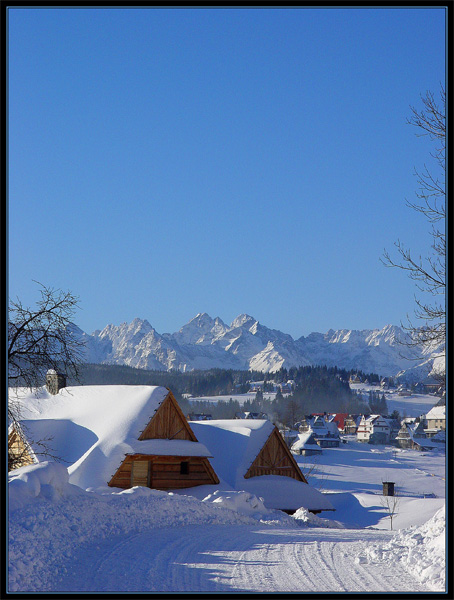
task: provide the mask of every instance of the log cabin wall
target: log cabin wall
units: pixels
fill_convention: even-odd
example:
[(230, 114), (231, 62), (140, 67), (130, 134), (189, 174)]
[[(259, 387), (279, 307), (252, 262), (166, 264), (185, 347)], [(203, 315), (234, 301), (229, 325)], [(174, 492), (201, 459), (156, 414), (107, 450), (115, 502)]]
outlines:
[(188, 488), (200, 485), (217, 484), (219, 480), (207, 459), (203, 457), (157, 456), (141, 455), (127, 455), (120, 467), (110, 481), (108, 485), (125, 489), (138, 485), (163, 490)]
[(288, 449), (279, 431), (275, 428), (248, 470), (244, 477), (247, 478), (263, 475), (274, 475), (287, 476), (306, 483), (307, 482), (302, 473), (295, 460)]

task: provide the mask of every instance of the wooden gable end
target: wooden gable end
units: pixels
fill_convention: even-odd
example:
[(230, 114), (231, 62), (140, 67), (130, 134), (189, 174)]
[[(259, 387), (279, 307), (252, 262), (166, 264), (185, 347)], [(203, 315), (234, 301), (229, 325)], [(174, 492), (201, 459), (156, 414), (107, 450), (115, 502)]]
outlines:
[(8, 436), (8, 471), (24, 466), (25, 466), (35, 463), (30, 453), (28, 445), (25, 441), (20, 433), (14, 427)]
[(275, 427), (250, 467), (244, 477), (248, 478), (261, 475), (278, 475), (290, 477), (305, 483), (307, 482), (299, 467), (277, 428)]
[(187, 440), (196, 442), (198, 441), (181, 409), (171, 391), (169, 389), (169, 393), (151, 418), (148, 424), (139, 436), (138, 440), (157, 439), (176, 439)]
[[(138, 485), (162, 490), (194, 487), (199, 485), (218, 484), (219, 480), (207, 457), (187, 456), (162, 456), (136, 453), (126, 455), (119, 467), (108, 483), (112, 487), (128, 488)], [(175, 439), (198, 442), (196, 437), (171, 391), (169, 389), (167, 395), (150, 420), (138, 438), (139, 440), (160, 439), (170, 440)]]

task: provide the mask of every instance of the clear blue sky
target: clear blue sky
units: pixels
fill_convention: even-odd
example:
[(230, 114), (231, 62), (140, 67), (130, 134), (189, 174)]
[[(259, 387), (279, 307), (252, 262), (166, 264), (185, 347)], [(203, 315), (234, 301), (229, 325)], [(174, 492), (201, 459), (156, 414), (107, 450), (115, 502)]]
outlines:
[(161, 333), (176, 331), (200, 311), (230, 323), (239, 313), (248, 313), (267, 326), (298, 336), (341, 328), (364, 329), (399, 323), (414, 309), (415, 286), (401, 270), (385, 268), (379, 260), (385, 248), (392, 251), (397, 239), (424, 255), (429, 245), (427, 222), (404, 203), (415, 200), (416, 182), (414, 170), (430, 163), (430, 143), (405, 121), (428, 89), (437, 94), (445, 78), (445, 9), (435, 8), (217, 8), (159, 9), (11, 8), (9, 16), (9, 295), (32, 305), (39, 296), (34, 281), (71, 291), (81, 298), (75, 321), (85, 332), (144, 317)]

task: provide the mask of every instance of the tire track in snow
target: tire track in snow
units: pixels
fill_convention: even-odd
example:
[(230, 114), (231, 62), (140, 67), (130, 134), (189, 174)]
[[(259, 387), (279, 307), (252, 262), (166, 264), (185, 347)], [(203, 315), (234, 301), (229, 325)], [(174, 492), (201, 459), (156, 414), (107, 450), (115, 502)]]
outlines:
[[(358, 557), (364, 553), (368, 545), (389, 539), (389, 535), (369, 530), (329, 530), (305, 528), (286, 529), (258, 526), (192, 526), (158, 528), (130, 535), (125, 538), (108, 540), (86, 547), (77, 560), (71, 557), (73, 573), (61, 581), (58, 591), (197, 592), (247, 591), (262, 592), (321, 592), (422, 591), (426, 589), (398, 565), (391, 571), (384, 565), (359, 561)], [(78, 588), (70, 587), (77, 582)]]

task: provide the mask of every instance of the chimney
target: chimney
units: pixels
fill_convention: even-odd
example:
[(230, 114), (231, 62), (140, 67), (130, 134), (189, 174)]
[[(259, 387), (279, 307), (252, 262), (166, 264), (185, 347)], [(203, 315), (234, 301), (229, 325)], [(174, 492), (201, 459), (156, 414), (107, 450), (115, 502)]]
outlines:
[(49, 393), (53, 395), (57, 395), (62, 388), (66, 387), (66, 375), (61, 373), (57, 373), (54, 369), (49, 369), (46, 374), (46, 387)]

